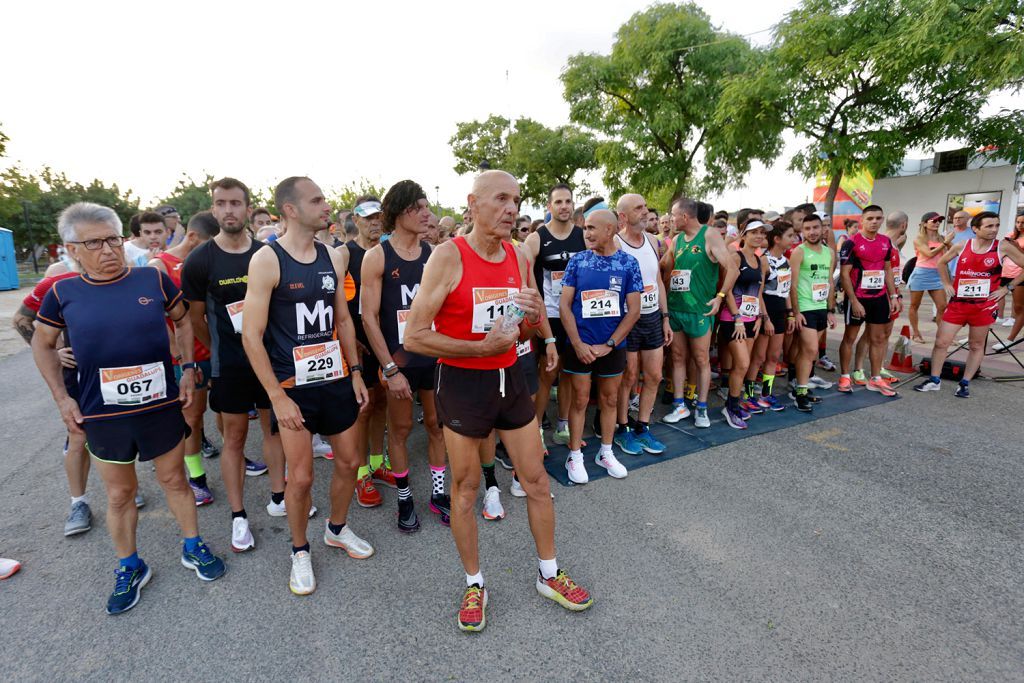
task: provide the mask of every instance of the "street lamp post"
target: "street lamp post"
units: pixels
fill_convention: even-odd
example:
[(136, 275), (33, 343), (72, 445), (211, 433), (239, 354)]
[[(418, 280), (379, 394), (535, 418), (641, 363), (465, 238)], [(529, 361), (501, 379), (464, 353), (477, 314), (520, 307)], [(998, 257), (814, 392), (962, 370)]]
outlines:
[(39, 270), (33, 233), (29, 217), (29, 204), (31, 203), (26, 200), (22, 200), (23, 214), (23, 219), (25, 227), (29, 237), (30, 245), (30, 250), (33, 264), (34, 272), (38, 274)]

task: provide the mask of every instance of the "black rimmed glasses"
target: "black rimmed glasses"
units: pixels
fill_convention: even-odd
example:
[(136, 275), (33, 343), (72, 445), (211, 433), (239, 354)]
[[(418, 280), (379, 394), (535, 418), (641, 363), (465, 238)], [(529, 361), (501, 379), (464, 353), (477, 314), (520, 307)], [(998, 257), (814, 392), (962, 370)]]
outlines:
[(123, 246), (124, 241), (124, 237), (120, 236), (111, 236), (103, 239), (92, 239), (81, 241), (72, 241), (71, 244), (79, 244), (85, 247), (85, 249), (94, 251), (102, 249), (104, 243), (112, 248), (117, 248)]

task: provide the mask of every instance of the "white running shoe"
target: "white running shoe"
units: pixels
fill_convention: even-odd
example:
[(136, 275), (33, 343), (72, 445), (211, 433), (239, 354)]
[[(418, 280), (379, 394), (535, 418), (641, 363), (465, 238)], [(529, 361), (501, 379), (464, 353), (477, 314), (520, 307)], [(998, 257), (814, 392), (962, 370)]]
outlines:
[(489, 520), (502, 520), (505, 516), (505, 512), (500, 500), (500, 489), (495, 486), (487, 488), (483, 501), (481, 513), (484, 519)]
[(512, 483), (510, 490), (511, 494), (515, 497), (525, 498), (528, 495), (522, 487), (518, 479), (513, 478)]
[(1006, 328), (1012, 327), (1015, 323), (1015, 318), (1010, 317), (1005, 319), (1004, 319), (1002, 323), (1001, 324), (1002, 327), (1008, 327)]
[[(283, 500), (280, 504), (274, 503), (272, 499), (271, 502), (267, 504), (266, 509), (268, 514), (273, 517), (285, 517), (287, 514), (285, 502)], [(310, 518), (314, 517), (318, 510), (316, 506), (312, 505), (310, 509), (308, 517)]]
[(352, 530), (349, 524), (345, 524), (340, 533), (336, 534), (332, 533), (329, 526), (329, 519), (325, 524), (324, 541), (326, 545), (343, 549), (347, 552), (349, 556), (355, 559), (365, 559), (371, 557), (375, 552), (373, 547), (366, 541), (355, 534)]
[(808, 386), (825, 390), (832, 388), (833, 383), (816, 376), (811, 376), (808, 381)]
[(687, 418), (691, 415), (691, 412), (684, 402), (674, 406), (672, 410), (662, 418), (662, 421), (666, 423), (673, 424)]
[(588, 473), (586, 472), (583, 455), (582, 454), (576, 455), (570, 454), (566, 461), (566, 467), (570, 481), (576, 484), (584, 484), (588, 483), (589, 479)]
[(292, 554), (292, 566), (289, 583), (290, 590), (297, 595), (307, 595), (313, 593), (316, 587), (316, 583), (311, 561), (311, 554), (307, 551), (301, 551)]
[(998, 342), (992, 345), (992, 350), (998, 352), (1004, 351), (1014, 344), (1016, 342), (1013, 340), (1008, 340), (1005, 342)]
[(237, 517), (232, 520), (232, 529), (231, 550), (237, 553), (247, 551), (252, 549), (256, 546), (251, 532), (247, 518), (241, 517)]
[(640, 398), (639, 393), (631, 398), (629, 403), (628, 410), (631, 413), (639, 413), (639, 406)]
[(595, 459), (595, 463), (599, 466), (607, 470), (608, 474), (612, 477), (618, 479), (622, 479), (626, 477), (628, 473), (626, 469), (616, 458), (612, 452), (599, 452)]
[(700, 428), (709, 428), (711, 425), (710, 419), (707, 412), (707, 408), (702, 408), (698, 407), (695, 411), (694, 420), (695, 427)]
[(15, 560), (6, 558), (0, 558), (0, 580), (6, 579), (18, 572), (21, 567), (21, 563)]
[(315, 458), (326, 458), (333, 452), (330, 444), (323, 440), (323, 439), (319, 434), (315, 434), (312, 438), (313, 454)]

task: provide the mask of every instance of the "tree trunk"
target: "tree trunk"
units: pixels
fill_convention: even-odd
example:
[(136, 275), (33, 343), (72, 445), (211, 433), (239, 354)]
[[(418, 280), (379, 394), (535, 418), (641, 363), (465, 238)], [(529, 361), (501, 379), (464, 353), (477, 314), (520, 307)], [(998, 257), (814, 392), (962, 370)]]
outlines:
[(839, 189), (844, 173), (841, 168), (831, 179), (829, 187), (825, 198), (823, 211), (832, 219), (834, 212), (834, 206), (835, 198)]

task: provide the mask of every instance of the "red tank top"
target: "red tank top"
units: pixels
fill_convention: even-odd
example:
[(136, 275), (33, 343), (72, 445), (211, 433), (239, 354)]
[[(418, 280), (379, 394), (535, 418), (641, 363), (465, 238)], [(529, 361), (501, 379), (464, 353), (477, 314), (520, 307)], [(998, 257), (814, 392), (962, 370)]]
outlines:
[[(161, 252), (156, 255), (164, 263), (171, 281), (180, 289), (181, 287), (181, 275), (183, 264), (183, 260), (165, 252)], [(203, 361), (211, 359), (210, 351), (202, 344), (198, 338), (194, 338), (194, 361)], [(172, 335), (174, 331), (173, 322), (168, 318), (167, 323)], [(178, 361), (172, 359), (176, 366)]]
[[(460, 252), (462, 267), (461, 279), (455, 289), (447, 296), (435, 318), (434, 324), (437, 332), (455, 339), (474, 341), (484, 339), (494, 320), (504, 314), (504, 308), (512, 299), (512, 295), (523, 286), (516, 251), (510, 243), (502, 242), (506, 258), (500, 263), (488, 262), (478, 255), (463, 237), (459, 236), (452, 240)], [(482, 357), (439, 358), (440, 363), (456, 367), (487, 370), (508, 368), (517, 362), (516, 346), (514, 344), (509, 350), (496, 356)]]
[(957, 262), (953, 285), (955, 291), (953, 300), (961, 302), (996, 304), (987, 298), (996, 291), (999, 286), (1002, 270), (998, 250), (998, 240), (994, 240), (987, 251), (979, 254), (973, 250), (973, 238), (966, 242)]

